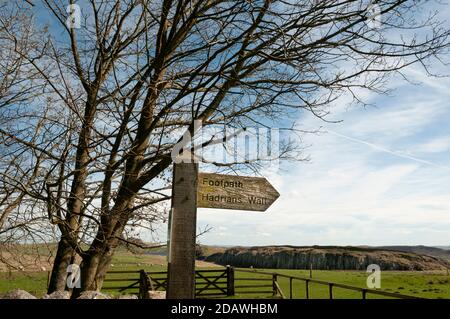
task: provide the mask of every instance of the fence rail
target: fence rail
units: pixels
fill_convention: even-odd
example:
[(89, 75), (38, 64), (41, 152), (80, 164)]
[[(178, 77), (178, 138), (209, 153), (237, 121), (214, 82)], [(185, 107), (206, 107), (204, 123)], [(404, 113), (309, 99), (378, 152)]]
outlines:
[[(401, 299), (424, 299), (424, 298), (413, 296), (377, 290), (365, 288), (358, 287), (315, 279), (288, 275), (277, 273), (254, 270), (244, 269), (240, 268), (236, 268), (235, 271), (249, 273), (272, 276), (273, 277), (272, 281), (277, 283), (278, 283), (278, 278), (284, 278), (289, 279), (289, 296), (292, 300), (293, 292), (293, 280), (301, 281), (305, 282), (305, 291), (306, 299), (310, 299), (310, 283), (328, 286), (328, 293), (330, 299), (334, 299), (333, 293), (335, 288), (339, 288), (354, 291), (360, 292), (362, 299), (366, 299), (368, 294), (394, 298)], [(275, 287), (274, 290), (275, 293)]]
[[(370, 295), (380, 296), (401, 299), (425, 299), (419, 297), (377, 290), (358, 287), (310, 278), (289, 275), (273, 272), (271, 272), (249, 269), (229, 267), (218, 269), (196, 270), (195, 282), (195, 294), (196, 298), (205, 298), (228, 297), (239, 295), (267, 295), (272, 298), (293, 299), (294, 295), (294, 283), (299, 281), (304, 283), (304, 294), (306, 299), (311, 299), (311, 284), (316, 284), (328, 287), (328, 295), (329, 299), (335, 299), (335, 290), (336, 288), (359, 292), (362, 299), (366, 299)], [(143, 270), (138, 271), (111, 271), (107, 273), (108, 275), (135, 274), (137, 277), (129, 278), (105, 278), (104, 282), (119, 283), (124, 283), (124, 286), (106, 286), (102, 289), (109, 290), (117, 290), (121, 292), (129, 290), (135, 291), (142, 300), (150, 297), (148, 291), (153, 290), (167, 290), (167, 271), (153, 272), (147, 272)], [(280, 284), (280, 278), (289, 280), (288, 291), (283, 291)], [(245, 276), (236, 276), (236, 273), (243, 274), (255, 274), (261, 276), (260, 278)]]

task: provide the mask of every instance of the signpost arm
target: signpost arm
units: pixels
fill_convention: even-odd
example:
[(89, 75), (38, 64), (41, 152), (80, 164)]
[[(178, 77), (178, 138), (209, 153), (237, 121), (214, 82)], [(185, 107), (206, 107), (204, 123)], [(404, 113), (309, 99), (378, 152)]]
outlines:
[(198, 163), (179, 163), (173, 165), (172, 209), (169, 254), (167, 299), (191, 299), (195, 298), (195, 257), (196, 235), (197, 203)]

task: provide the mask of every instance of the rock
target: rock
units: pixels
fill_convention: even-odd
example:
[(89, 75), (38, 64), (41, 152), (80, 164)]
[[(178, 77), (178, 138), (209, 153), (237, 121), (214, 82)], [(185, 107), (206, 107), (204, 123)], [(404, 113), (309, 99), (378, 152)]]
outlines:
[(114, 299), (138, 299), (138, 296), (136, 295), (121, 295), (119, 296), (118, 296)]
[(112, 299), (107, 295), (97, 291), (85, 291), (81, 293), (81, 295), (76, 299)]
[(70, 295), (72, 295), (67, 291), (56, 291), (50, 294), (47, 294), (42, 297), (42, 299), (70, 299)]
[(2, 296), (2, 299), (37, 299), (37, 298), (26, 291), (20, 289), (16, 289), (8, 292)]
[(149, 291), (149, 299), (166, 299), (166, 292), (164, 291)]
[(206, 261), (216, 263), (222, 265), (232, 265), (236, 267), (276, 269), (309, 269), (311, 264), (313, 269), (324, 270), (366, 270), (369, 265), (374, 264), (379, 265), (382, 270), (402, 270), (411, 271), (434, 270), (444, 269), (444, 262), (434, 257), (411, 253), (379, 249), (355, 247), (322, 247), (318, 246), (310, 247), (278, 246), (268, 246), (264, 247), (237, 247), (228, 249), (223, 252), (213, 254), (207, 257)]

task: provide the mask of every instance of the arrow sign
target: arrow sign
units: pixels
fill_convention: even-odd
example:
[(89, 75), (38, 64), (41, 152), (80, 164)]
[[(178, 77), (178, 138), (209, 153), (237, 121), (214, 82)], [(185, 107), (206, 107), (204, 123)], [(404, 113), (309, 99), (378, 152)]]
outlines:
[(254, 211), (266, 211), (271, 205), (280, 195), (276, 189), (263, 177), (247, 177), (230, 175), (207, 173), (198, 173), (197, 203), (197, 207)]

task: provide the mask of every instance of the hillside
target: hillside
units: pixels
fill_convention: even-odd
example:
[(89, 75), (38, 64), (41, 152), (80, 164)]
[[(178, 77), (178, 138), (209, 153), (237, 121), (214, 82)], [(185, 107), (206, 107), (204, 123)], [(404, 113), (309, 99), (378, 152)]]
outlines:
[(450, 250), (440, 248), (425, 246), (383, 246), (375, 248), (379, 249), (391, 250), (396, 251), (409, 252), (421, 255), (426, 255), (450, 261)]
[(213, 262), (222, 265), (232, 265), (238, 267), (247, 267), (281, 269), (308, 269), (311, 262), (314, 269), (327, 270), (365, 270), (369, 264), (379, 264), (382, 270), (439, 270), (444, 269), (449, 266), (449, 263), (439, 258), (410, 252), (405, 252), (388, 249), (383, 249), (356, 247), (345, 247), (323, 246), (305, 247), (283, 246), (267, 246), (265, 247), (236, 247), (227, 249), (223, 252), (214, 253), (206, 258), (206, 261)]
[[(21, 270), (27, 272), (46, 272), (51, 270), (56, 252), (56, 244), (19, 244), (3, 249), (0, 245), (0, 273), (5, 272)], [(127, 247), (121, 244), (115, 251), (109, 270), (124, 269), (139, 269), (151, 267), (161, 267), (165, 268), (167, 264), (166, 251), (166, 247), (148, 249), (144, 249), (133, 247)], [(197, 267), (213, 267), (217, 265), (199, 260), (196, 263)], [(151, 243), (143, 243), (147, 246), (151, 246)]]

